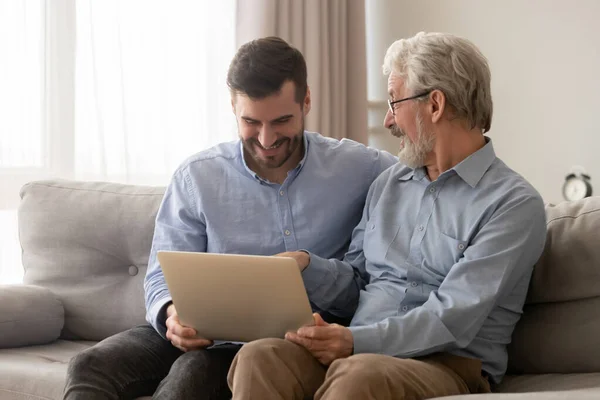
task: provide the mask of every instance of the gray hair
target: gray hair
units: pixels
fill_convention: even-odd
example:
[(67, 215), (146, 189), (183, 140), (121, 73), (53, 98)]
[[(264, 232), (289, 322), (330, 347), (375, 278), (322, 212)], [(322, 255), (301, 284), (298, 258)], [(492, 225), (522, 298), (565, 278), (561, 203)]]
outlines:
[(477, 127), (486, 132), (490, 130), (493, 110), (493, 105), (490, 86), (491, 76), (487, 60), (476, 46), (469, 40), (446, 33), (429, 33), (421, 32), (410, 38), (397, 40), (389, 47), (384, 58), (383, 72), (386, 76), (392, 73), (402, 78), (407, 88), (415, 94), (437, 89), (443, 92), (456, 117), (467, 119), (471, 129)]

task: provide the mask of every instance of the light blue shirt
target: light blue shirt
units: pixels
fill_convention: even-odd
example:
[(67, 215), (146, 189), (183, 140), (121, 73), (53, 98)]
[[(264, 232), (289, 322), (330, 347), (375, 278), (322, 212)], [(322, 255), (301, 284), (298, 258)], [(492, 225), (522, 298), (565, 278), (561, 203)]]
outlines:
[(307, 249), (326, 258), (341, 258), (347, 251), (353, 229), (359, 223), (369, 187), (381, 172), (397, 162), (396, 158), (388, 153), (369, 148), (349, 140), (339, 141), (306, 131), (304, 135), (305, 154), (298, 166), (289, 172), (283, 184), (271, 183), (260, 178), (244, 162), (241, 141), (224, 143), (192, 156), (177, 169), (166, 191), (157, 215), (154, 235), (147, 273), (144, 282), (147, 319), (164, 338), (166, 333), (164, 308), (171, 300), (156, 254), (158, 250), (175, 250), (200, 252), (272, 255), (282, 252)]
[(361, 221), (353, 233), (353, 239), (344, 261), (330, 260), (311, 254), (311, 264), (302, 272), (308, 293), (322, 309), (357, 308), (351, 324), (355, 353), (376, 353), (405, 358), (412, 358), (438, 352), (449, 352), (460, 356), (480, 359), (494, 382), (499, 382), (505, 373), (507, 362), (506, 346), (521, 314), (534, 264), (542, 253), (546, 234), (544, 205), (541, 197), (533, 187), (496, 157), (491, 140), (485, 146), (431, 183), (423, 167), (414, 170), (398, 164), (381, 174), (370, 189)]

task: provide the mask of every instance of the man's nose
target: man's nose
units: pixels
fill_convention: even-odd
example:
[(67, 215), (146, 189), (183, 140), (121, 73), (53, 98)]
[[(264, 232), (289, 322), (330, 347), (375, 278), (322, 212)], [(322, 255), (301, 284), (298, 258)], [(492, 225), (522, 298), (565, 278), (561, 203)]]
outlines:
[(383, 123), (385, 128), (390, 129), (395, 124), (394, 117), (390, 110), (389, 111), (389, 107), (385, 115)]
[(272, 146), (277, 140), (277, 136), (275, 132), (271, 127), (266, 124), (263, 124), (258, 136), (258, 140), (262, 147), (264, 148), (268, 148)]

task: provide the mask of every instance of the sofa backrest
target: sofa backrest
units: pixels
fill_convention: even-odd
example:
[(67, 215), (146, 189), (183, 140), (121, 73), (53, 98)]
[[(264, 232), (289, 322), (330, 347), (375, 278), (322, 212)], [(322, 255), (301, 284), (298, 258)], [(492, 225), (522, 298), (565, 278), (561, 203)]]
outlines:
[(139, 324), (145, 323), (143, 281), (147, 267), (156, 214), (164, 193), (164, 188), (93, 182), (82, 182), (55, 180), (32, 182), (22, 187), (19, 214), (19, 232), (25, 272), (24, 283), (47, 287), (62, 300), (65, 311), (65, 322), (61, 337), (71, 339), (99, 340)]
[[(22, 187), (19, 214), (19, 229), (25, 272), (24, 283), (47, 287), (62, 300), (65, 310), (65, 321), (62, 338), (98, 340), (145, 322), (143, 285), (153, 233), (155, 217), (164, 193), (164, 188), (108, 183), (53, 180), (33, 182)], [(567, 373), (600, 371), (600, 196), (582, 200), (547, 206), (547, 238), (545, 250), (535, 267), (524, 313), (515, 331), (509, 350), (509, 373)]]
[(600, 197), (591, 197), (580, 201), (567, 202), (546, 206), (547, 224), (547, 239), (544, 252), (535, 267), (524, 313), (514, 333), (512, 343), (509, 348), (509, 373), (571, 373), (600, 371)]

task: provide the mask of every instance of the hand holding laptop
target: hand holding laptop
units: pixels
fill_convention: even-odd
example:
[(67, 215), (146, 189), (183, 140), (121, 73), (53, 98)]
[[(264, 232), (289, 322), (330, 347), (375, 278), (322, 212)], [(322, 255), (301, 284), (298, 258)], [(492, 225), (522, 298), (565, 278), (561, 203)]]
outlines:
[(166, 311), (167, 318), (166, 323), (167, 331), (166, 335), (168, 340), (170, 340), (173, 345), (184, 352), (205, 348), (212, 345), (214, 341), (196, 337), (197, 333), (195, 329), (181, 325), (177, 312), (175, 308), (174, 304), (170, 304)]
[(290, 252), (286, 252), (280, 253), (275, 255), (275, 257), (286, 257), (294, 259), (298, 265), (300, 272), (302, 272), (310, 263), (310, 257), (309, 253), (302, 251), (294, 251)]

